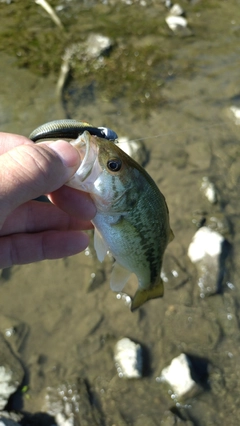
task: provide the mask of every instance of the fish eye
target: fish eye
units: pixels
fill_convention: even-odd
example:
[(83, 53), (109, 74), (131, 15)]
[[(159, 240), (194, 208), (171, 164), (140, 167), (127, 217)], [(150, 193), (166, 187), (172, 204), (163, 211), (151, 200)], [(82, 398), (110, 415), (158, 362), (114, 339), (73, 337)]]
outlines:
[(110, 159), (107, 163), (107, 166), (110, 171), (115, 172), (119, 171), (120, 170), (122, 165), (122, 161), (121, 160), (117, 158), (112, 158), (114, 159)]

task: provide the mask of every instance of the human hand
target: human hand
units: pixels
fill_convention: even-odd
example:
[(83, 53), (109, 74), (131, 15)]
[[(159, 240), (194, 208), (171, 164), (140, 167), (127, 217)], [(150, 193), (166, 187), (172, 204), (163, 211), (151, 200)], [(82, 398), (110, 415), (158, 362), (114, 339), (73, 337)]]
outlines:
[[(85, 249), (89, 241), (87, 235), (81, 231), (92, 227), (90, 221), (95, 215), (96, 209), (89, 194), (64, 186), (80, 165), (80, 157), (76, 149), (65, 141), (47, 142), (36, 144), (22, 136), (0, 132), (0, 268), (5, 268), (17, 264), (29, 263), (42, 260), (59, 258), (75, 254)], [(51, 203), (40, 202), (33, 199), (47, 193)]]

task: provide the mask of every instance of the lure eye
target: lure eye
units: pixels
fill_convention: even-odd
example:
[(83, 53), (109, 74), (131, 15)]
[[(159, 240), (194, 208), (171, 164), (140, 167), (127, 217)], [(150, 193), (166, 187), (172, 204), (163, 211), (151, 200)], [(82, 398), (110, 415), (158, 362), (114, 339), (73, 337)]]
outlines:
[(110, 171), (113, 172), (117, 172), (121, 169), (122, 163), (123, 162), (119, 159), (117, 158), (113, 158), (115, 159), (112, 159), (107, 162), (107, 166)]

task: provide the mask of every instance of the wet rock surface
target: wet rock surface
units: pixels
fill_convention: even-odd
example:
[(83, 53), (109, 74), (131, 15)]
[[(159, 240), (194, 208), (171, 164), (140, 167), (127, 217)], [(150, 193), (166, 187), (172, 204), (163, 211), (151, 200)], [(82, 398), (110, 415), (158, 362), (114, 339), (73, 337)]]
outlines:
[[(7, 410), (25, 413), (21, 425), (41, 426), (82, 424), (127, 425), (221, 425), (238, 426), (239, 412), (240, 351), (239, 346), (239, 266), (240, 261), (239, 212), (240, 157), (238, 115), (239, 102), (239, 9), (234, 1), (222, 2), (181, 2), (191, 33), (191, 37), (183, 37), (169, 29), (165, 21), (172, 5), (164, 1), (102, 2), (50, 2), (63, 23), (64, 31), (55, 26), (45, 11), (32, 1), (0, 2), (1, 26), (1, 54), (0, 129), (27, 135), (41, 123), (66, 117), (86, 120), (97, 126), (107, 126), (130, 141), (142, 140), (148, 154), (146, 168), (166, 197), (175, 238), (168, 248), (164, 259), (163, 274), (165, 289), (164, 299), (150, 302), (133, 314), (129, 311), (128, 294), (134, 294), (137, 283), (132, 277), (124, 293), (116, 295), (109, 290), (109, 275), (113, 264), (110, 258), (101, 265), (92, 250), (71, 258), (15, 267), (2, 271), (0, 279), (0, 331), (17, 356), (12, 359), (15, 369), (19, 358), (26, 369), (24, 392), (14, 393), (8, 401)], [(225, 260), (225, 269), (220, 292), (213, 291), (211, 297), (200, 298), (198, 284), (198, 270), (188, 257), (188, 248), (195, 233), (203, 225), (220, 234), (232, 245), (229, 255)], [(161, 371), (182, 353), (188, 355), (200, 376), (201, 391), (179, 405), (156, 381)], [(115, 367), (114, 348), (123, 335), (142, 346), (143, 364), (143, 377), (137, 380), (120, 380)], [(100, 34), (112, 41), (111, 49), (96, 58), (73, 55), (59, 96), (56, 90), (64, 55), (71, 46), (85, 46), (90, 34)], [(217, 193), (217, 199), (207, 197), (202, 189)], [(73, 396), (82, 408), (77, 413)]]
[(11, 395), (16, 392), (22, 382), (24, 375), (24, 371), (22, 366), (16, 356), (14, 355), (9, 346), (4, 339), (2, 335), (0, 335), (0, 410), (5, 408)]

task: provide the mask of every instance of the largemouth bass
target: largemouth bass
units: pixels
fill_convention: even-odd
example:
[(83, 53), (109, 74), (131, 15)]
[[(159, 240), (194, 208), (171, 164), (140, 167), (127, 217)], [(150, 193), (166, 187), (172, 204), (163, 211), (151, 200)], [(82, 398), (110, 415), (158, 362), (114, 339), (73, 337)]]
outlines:
[(76, 140), (69, 142), (79, 151), (81, 158), (81, 165), (75, 174), (65, 185), (90, 193), (98, 211), (92, 222), (95, 228), (94, 237), (94, 245), (98, 259), (102, 262), (109, 250), (115, 259), (110, 280), (111, 290), (118, 292), (122, 291), (132, 272), (138, 277), (138, 288), (132, 300), (131, 310), (134, 310), (150, 299), (162, 297), (164, 292), (163, 282), (160, 276), (164, 252), (167, 245), (174, 237), (169, 224), (169, 214), (167, 205), (164, 197), (153, 180), (145, 170), (114, 143), (107, 139), (100, 138), (85, 130)]
[(109, 250), (115, 259), (110, 281), (110, 285), (113, 291), (122, 291), (131, 274), (136, 274), (139, 283), (139, 287), (132, 301), (131, 310), (136, 309), (149, 299), (163, 296), (163, 283), (160, 275), (164, 251), (168, 243), (173, 237), (169, 224), (169, 214), (167, 205), (164, 197), (153, 180), (142, 167), (126, 154), (115, 144), (107, 140), (96, 137), (86, 131), (75, 141), (70, 143), (79, 150), (82, 160), (81, 165), (74, 176), (66, 185), (89, 192), (97, 208), (97, 214), (92, 222), (95, 228), (94, 239), (94, 245), (98, 258), (102, 262)]

